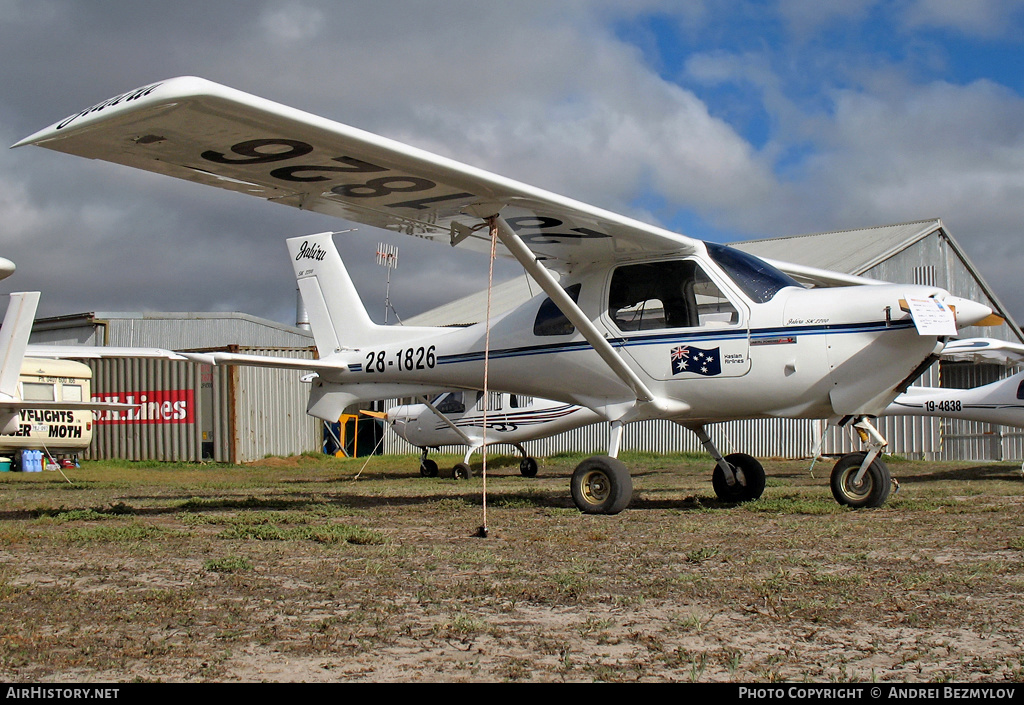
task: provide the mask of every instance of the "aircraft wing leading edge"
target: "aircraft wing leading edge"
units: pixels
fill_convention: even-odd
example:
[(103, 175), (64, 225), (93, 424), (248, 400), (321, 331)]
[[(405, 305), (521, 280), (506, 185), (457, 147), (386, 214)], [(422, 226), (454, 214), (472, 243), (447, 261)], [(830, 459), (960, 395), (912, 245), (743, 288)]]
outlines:
[(264, 198), (276, 202), (435, 240), (452, 241), (456, 233), (467, 236), (462, 246), (489, 252), (488, 233), (476, 231), (482, 216), (500, 213), (537, 255), (558, 270), (633, 252), (689, 252), (700, 247), (700, 241), (539, 189), (379, 136), (198, 78), (180, 77), (147, 85), (90, 107), (18, 142), (14, 147), (31, 144), (85, 157), (105, 160)]

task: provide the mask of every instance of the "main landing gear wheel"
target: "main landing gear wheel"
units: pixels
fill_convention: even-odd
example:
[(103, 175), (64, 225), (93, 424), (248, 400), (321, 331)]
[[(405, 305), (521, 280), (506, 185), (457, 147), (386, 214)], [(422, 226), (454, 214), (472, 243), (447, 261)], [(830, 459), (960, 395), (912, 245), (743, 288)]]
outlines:
[(723, 469), (716, 464), (713, 472), (712, 481), (713, 488), (720, 501), (727, 502), (744, 502), (756, 500), (761, 496), (765, 488), (766, 480), (765, 471), (759, 461), (749, 455), (741, 453), (733, 453), (724, 458), (734, 470), (736, 482), (730, 486), (727, 481)]
[(832, 470), (830, 482), (832, 493), (838, 503), (853, 508), (880, 507), (887, 500), (891, 487), (891, 476), (886, 464), (876, 457), (868, 467), (858, 484), (855, 479), (866, 456), (864, 452), (843, 455)]
[(422, 477), (434, 478), (438, 476), (439, 470), (437, 463), (435, 461), (428, 459), (421, 460), (420, 469), (420, 473)]
[(612, 515), (621, 512), (629, 503), (632, 493), (632, 479), (625, 465), (617, 459), (607, 456), (594, 456), (582, 462), (573, 473), (571, 480), (571, 493), (575, 504), (580, 511), (587, 514), (603, 514)]
[(522, 476), (530, 478), (537, 477), (539, 466), (535, 458), (529, 457), (525, 457), (521, 460), (520, 467), (520, 471)]
[(472, 477), (473, 473), (470, 465), (466, 463), (457, 463), (452, 470), (452, 478), (458, 480), (465, 480)]

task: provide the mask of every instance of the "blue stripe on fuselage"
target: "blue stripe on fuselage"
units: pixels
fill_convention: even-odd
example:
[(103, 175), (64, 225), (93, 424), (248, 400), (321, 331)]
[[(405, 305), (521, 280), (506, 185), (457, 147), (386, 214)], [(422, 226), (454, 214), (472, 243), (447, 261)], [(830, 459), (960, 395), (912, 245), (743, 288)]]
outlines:
[[(795, 337), (811, 335), (844, 334), (903, 330), (914, 327), (913, 321), (881, 321), (872, 323), (826, 324), (807, 326), (786, 326), (753, 330), (749, 336), (751, 341), (787, 336)], [(731, 333), (718, 329), (706, 331), (692, 331), (607, 339), (613, 347), (630, 347), (667, 344), (700, 343), (706, 344), (710, 341), (742, 340), (748, 338), (746, 329), (735, 330)], [(593, 347), (586, 341), (571, 342), (492, 350), (489, 359), (498, 359), (589, 350)], [(472, 352), (438, 356), (438, 365), (483, 361), (484, 351)]]

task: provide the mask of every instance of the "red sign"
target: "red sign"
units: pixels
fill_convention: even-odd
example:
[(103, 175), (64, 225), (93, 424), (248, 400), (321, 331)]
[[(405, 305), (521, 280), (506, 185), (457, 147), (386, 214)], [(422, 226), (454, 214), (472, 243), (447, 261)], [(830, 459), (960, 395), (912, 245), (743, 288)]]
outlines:
[(190, 389), (181, 390), (167, 390), (124, 392), (105, 392), (92, 395), (92, 401), (125, 404), (139, 404), (137, 408), (121, 411), (94, 411), (95, 424), (156, 424), (161, 423), (188, 424), (195, 423), (194, 390)]

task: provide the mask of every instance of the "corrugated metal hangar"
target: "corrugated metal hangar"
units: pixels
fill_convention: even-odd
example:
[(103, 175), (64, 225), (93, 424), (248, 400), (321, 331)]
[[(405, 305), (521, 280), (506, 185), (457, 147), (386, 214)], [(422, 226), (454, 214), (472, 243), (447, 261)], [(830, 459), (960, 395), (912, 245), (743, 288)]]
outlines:
[[(137, 414), (106, 412), (96, 419), (92, 443), (86, 457), (92, 459), (118, 458), (136, 460), (245, 462), (271, 455), (292, 455), (321, 448), (321, 423), (305, 413), (309, 388), (294, 370), (211, 366), (190, 362), (142, 358), (86, 360), (93, 372), (93, 399), (142, 404)], [(238, 313), (114, 313), (96, 312), (38, 319), (29, 342), (36, 344), (147, 347), (194, 352), (237, 352), (288, 357), (316, 357), (310, 331)]]
[[(244, 462), (270, 455), (287, 455), (319, 450), (324, 439), (321, 423), (305, 414), (308, 389), (296, 371), (200, 365), (193, 363), (138, 358), (87, 361), (94, 371), (93, 396), (106, 400), (145, 402), (152, 411), (131, 419), (109, 414), (98, 420), (88, 457), (167, 460)], [(986, 303), (1006, 318), (1005, 308), (939, 219), (855, 230), (729, 243), (756, 256), (895, 282), (937, 285), (956, 295)], [(316, 357), (309, 331), (237, 313), (91, 313), (40, 319), (34, 327), (31, 343), (152, 347), (195, 352), (227, 351), (295, 357)], [(889, 417), (876, 424), (890, 443), (889, 452), (915, 458), (979, 460), (1024, 458), (1024, 436), (1019, 429), (972, 422), (924, 417)], [(722, 452), (741, 451), (760, 457), (808, 457), (820, 446), (826, 454), (859, 449), (843, 429), (826, 429), (816, 421), (779, 419), (729, 422), (708, 428)], [(627, 425), (622, 448), (658, 452), (703, 451), (693, 434), (671, 422), (651, 421)], [(962, 388), (988, 383), (1008, 373), (1001, 365), (943, 362), (929, 369), (917, 385)], [(525, 445), (530, 454), (540, 457), (564, 451), (604, 452), (608, 442), (608, 424), (598, 424)], [(448, 325), (473, 323), (484, 319), (486, 291), (404, 321), (410, 325)], [(540, 293), (540, 287), (524, 276), (495, 287), (491, 315), (506, 311)], [(962, 331), (962, 337), (987, 337), (1024, 342), (1020, 328), (1008, 318), (1006, 326)], [(384, 435), (383, 453), (411, 453), (415, 449), (391, 433)], [(398, 402), (388, 399), (384, 409)]]

